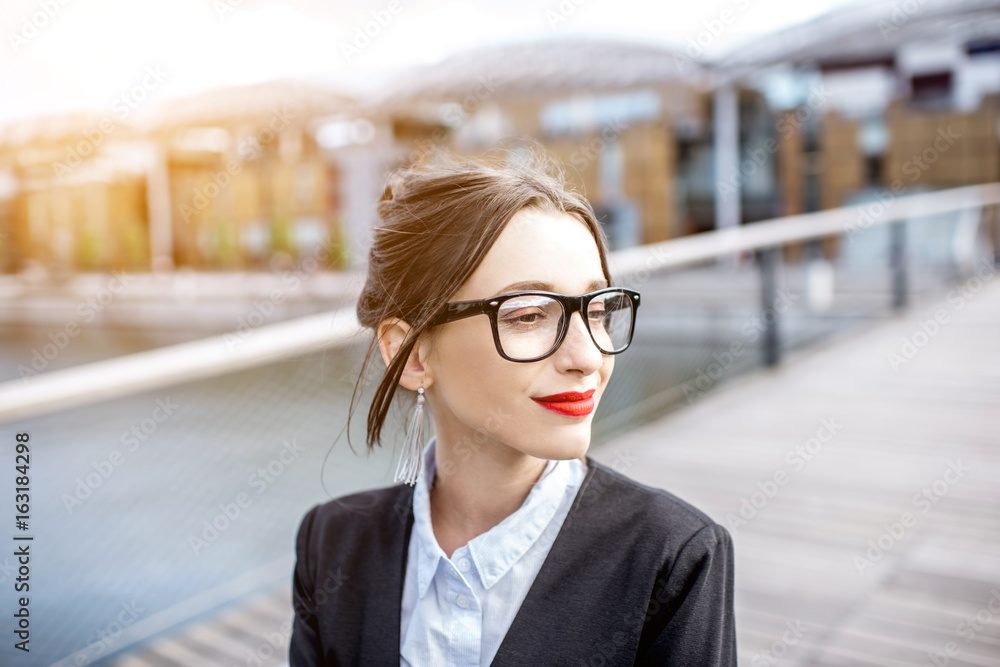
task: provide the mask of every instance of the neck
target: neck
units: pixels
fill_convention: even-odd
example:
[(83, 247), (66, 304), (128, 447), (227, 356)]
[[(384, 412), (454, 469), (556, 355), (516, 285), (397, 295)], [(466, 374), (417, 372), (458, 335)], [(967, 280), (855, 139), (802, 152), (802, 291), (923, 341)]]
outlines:
[(450, 558), (453, 551), (496, 525), (520, 507), (546, 467), (547, 460), (535, 458), (503, 444), (488, 442), (476, 447), (470, 456), (467, 450), (458, 451), (439, 439), (435, 445), (435, 476), (430, 492), (432, 525), (440, 546)]

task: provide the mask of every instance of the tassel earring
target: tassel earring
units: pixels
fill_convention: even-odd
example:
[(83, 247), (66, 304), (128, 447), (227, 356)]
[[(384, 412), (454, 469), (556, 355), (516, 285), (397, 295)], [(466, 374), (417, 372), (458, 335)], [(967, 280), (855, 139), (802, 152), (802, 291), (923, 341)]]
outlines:
[(415, 409), (409, 425), (400, 456), (394, 481), (414, 485), (422, 469), (423, 433), (423, 414), (424, 390), (422, 384), (418, 391), (418, 396)]

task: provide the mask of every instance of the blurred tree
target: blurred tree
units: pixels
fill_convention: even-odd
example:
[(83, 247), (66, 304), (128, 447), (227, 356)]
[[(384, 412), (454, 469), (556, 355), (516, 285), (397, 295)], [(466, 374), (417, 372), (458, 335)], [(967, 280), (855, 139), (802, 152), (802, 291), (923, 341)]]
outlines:
[(214, 268), (229, 269), (239, 268), (242, 264), (241, 251), (234, 226), (229, 220), (218, 220), (212, 225), (210, 237), (210, 249), (209, 265)]
[(294, 235), (294, 227), (292, 221), (285, 215), (279, 215), (271, 219), (271, 248), (272, 252), (283, 252), (294, 258), (298, 256), (298, 249), (295, 242)]
[(149, 249), (149, 240), (147, 226), (141, 221), (133, 219), (122, 225), (121, 234), (119, 238), (119, 260), (120, 268), (133, 271), (148, 271), (150, 262)]
[(76, 239), (74, 265), (76, 269), (84, 271), (101, 269), (103, 250), (100, 237), (90, 225), (81, 227)]
[(329, 227), (329, 237), (323, 247), (327, 256), (326, 264), (329, 269), (334, 270), (343, 270), (350, 266), (350, 262), (349, 249), (344, 238), (342, 221), (337, 217)]

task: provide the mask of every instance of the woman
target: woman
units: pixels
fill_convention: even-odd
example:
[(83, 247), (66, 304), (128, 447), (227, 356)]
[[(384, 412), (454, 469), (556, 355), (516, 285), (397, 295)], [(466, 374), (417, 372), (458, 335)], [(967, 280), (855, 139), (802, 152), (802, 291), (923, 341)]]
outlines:
[[(297, 530), (293, 596), (295, 616), (290, 645), (290, 666), (325, 665), (481, 666), (492, 665), (736, 665), (732, 542), (728, 531), (699, 510), (666, 491), (642, 485), (589, 457), (592, 417), (612, 374), (615, 357), (630, 343), (640, 294), (613, 287), (606, 259), (606, 239), (587, 200), (565, 188), (561, 176), (538, 162), (500, 167), (468, 162), (410, 168), (394, 175), (377, 208), (383, 224), (375, 230), (366, 283), (357, 306), (358, 318), (375, 333), (361, 375), (377, 345), (387, 368), (369, 411), (367, 445), (375, 447), (397, 386), (417, 393), (417, 403), (400, 460), (396, 486), (348, 495), (310, 508)], [(424, 401), (432, 417), (435, 434), (425, 446), (421, 438)]]

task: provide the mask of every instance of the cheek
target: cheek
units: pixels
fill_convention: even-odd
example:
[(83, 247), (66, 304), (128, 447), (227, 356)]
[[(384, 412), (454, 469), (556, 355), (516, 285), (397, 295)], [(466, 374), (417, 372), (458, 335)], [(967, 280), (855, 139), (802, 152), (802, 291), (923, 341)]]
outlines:
[(457, 327), (443, 335), (435, 348), (436, 378), (452, 410), (464, 421), (471, 419), (497, 403), (509, 401), (519, 392), (523, 393), (525, 369), (519, 367), (524, 366), (503, 359), (496, 350), (488, 320), (481, 322), (470, 322), (473, 326)]
[(606, 356), (600, 372), (603, 384), (606, 384), (612, 375), (615, 365), (615, 356), (613, 355)]
[(603, 400), (604, 394), (606, 390), (614, 369), (615, 363), (615, 357), (612, 355), (606, 355), (602, 365), (598, 372), (600, 379), (600, 387), (597, 393), (598, 397), (597, 402), (599, 405)]

